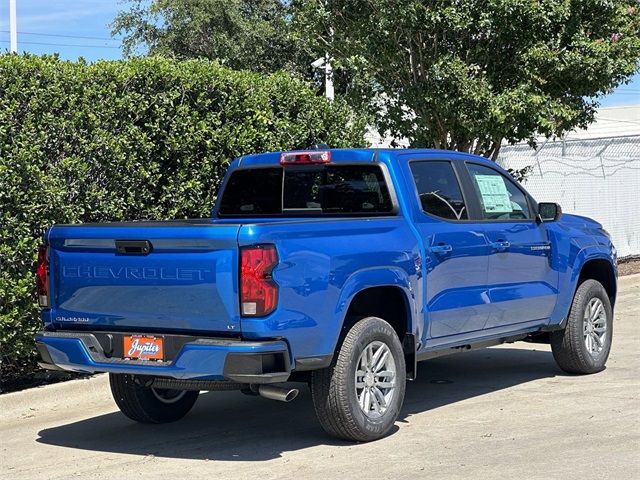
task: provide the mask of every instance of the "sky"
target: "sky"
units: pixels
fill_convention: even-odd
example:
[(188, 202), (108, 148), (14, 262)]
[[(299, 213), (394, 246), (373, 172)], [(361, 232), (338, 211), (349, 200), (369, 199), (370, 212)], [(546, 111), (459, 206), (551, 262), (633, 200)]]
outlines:
[[(109, 25), (120, 9), (124, 9), (127, 5), (118, 0), (17, 0), (18, 52), (29, 52), (35, 54), (44, 54), (59, 53), (61, 58), (72, 60), (82, 57), (89, 61), (123, 58), (119, 40), (111, 37)], [(601, 107), (608, 107), (640, 104), (640, 72), (631, 79), (629, 84), (618, 87), (613, 93), (601, 99)], [(7, 51), (9, 47), (9, 0), (0, 0), (0, 51)]]

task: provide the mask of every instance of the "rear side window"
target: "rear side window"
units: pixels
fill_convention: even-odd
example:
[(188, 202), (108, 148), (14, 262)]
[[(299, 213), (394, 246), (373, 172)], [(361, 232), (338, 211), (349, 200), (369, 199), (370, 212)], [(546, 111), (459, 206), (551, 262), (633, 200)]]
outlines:
[(219, 216), (266, 215), (314, 215), (383, 214), (393, 212), (393, 206), (388, 187), (379, 165), (306, 165), (302, 166), (274, 167), (236, 170), (232, 173), (220, 200)]
[(524, 193), (515, 184), (512, 180), (506, 177), (499, 172), (488, 167), (476, 164), (467, 164), (468, 170), (472, 178), (475, 190), (479, 200), (484, 220), (500, 220), (529, 219), (531, 216), (527, 199)]
[(427, 213), (444, 219), (457, 220), (468, 219), (468, 215), (460, 187), (451, 163), (446, 161), (425, 161), (423, 162), (410, 162), (411, 170), (419, 195), (422, 210)]

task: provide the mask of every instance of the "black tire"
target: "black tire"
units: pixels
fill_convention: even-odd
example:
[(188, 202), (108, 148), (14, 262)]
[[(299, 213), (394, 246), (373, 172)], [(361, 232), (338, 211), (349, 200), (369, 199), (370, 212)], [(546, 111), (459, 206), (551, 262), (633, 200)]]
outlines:
[[(395, 331), (385, 320), (374, 317), (368, 317), (358, 321), (346, 334), (330, 367), (312, 372), (311, 385), (312, 398), (319, 422), (327, 433), (341, 439), (361, 441), (370, 441), (378, 439), (388, 434), (397, 419), (404, 400), (406, 381), (406, 373), (405, 360), (401, 344)], [(379, 347), (384, 344), (390, 352), (395, 368), (395, 387), (384, 412), (380, 410), (369, 413), (379, 415), (376, 419), (371, 417), (360, 407), (356, 388), (356, 372), (360, 356), (366, 347), (372, 344)], [(377, 381), (370, 377), (367, 382)], [(361, 384), (365, 385), (364, 376)], [(374, 387), (364, 386), (368, 389)]]
[[(551, 333), (550, 340), (553, 355), (559, 367), (567, 373), (578, 374), (591, 374), (604, 370), (611, 348), (613, 329), (613, 313), (609, 297), (605, 289), (598, 281), (590, 279), (580, 284), (576, 291), (572, 304), (565, 329)], [(585, 336), (585, 325), (585, 313), (588, 306), (593, 301), (597, 303), (597, 299), (601, 302), (607, 319), (602, 321), (606, 326), (606, 333), (601, 342), (601, 351), (594, 352), (587, 348)]]
[(162, 389), (154, 389), (150, 387), (146, 387), (138, 381), (131, 375), (109, 373), (111, 391), (114, 399), (121, 412), (131, 419), (141, 423), (167, 423), (181, 419), (191, 410), (199, 395), (199, 391), (189, 391)]

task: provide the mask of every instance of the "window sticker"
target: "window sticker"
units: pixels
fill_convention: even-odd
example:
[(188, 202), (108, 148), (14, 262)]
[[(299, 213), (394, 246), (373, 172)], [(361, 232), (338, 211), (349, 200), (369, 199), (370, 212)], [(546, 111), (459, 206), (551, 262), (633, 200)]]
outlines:
[(488, 213), (511, 213), (513, 210), (509, 194), (504, 179), (499, 175), (474, 175), (481, 194), (484, 206), (484, 210)]

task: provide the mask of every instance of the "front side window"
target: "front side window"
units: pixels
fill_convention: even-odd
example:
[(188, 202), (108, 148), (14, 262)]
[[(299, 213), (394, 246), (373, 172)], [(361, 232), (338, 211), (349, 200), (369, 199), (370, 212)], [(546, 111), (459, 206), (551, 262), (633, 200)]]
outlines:
[(390, 193), (381, 169), (378, 165), (306, 165), (296, 166), (241, 169), (233, 172), (222, 195), (219, 210), (220, 216), (267, 215), (345, 215), (380, 214), (391, 213), (393, 209)]
[(447, 161), (424, 161), (422, 162), (410, 162), (411, 170), (419, 195), (422, 210), (426, 213), (445, 219), (456, 220), (468, 219), (468, 214), (460, 187), (451, 163)]
[(483, 218), (487, 220), (507, 220), (530, 219), (531, 217), (527, 199), (524, 193), (517, 187), (513, 181), (492, 168), (476, 164), (467, 164), (468, 170), (472, 178), (473, 184), (480, 203)]

